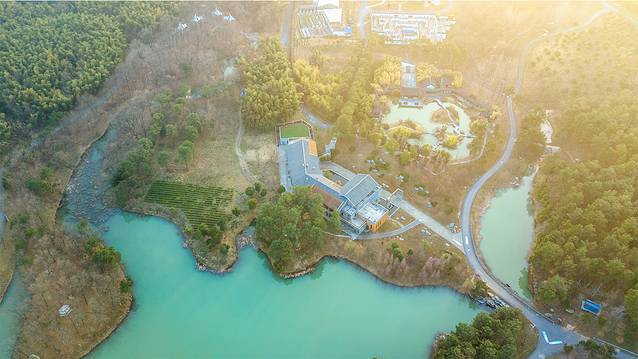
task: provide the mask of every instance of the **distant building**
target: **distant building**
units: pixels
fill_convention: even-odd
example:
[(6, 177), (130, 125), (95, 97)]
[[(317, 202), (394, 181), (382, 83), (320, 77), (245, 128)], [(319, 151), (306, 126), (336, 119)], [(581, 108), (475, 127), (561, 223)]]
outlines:
[(440, 42), (446, 39), (447, 34), (456, 21), (448, 16), (439, 16), (435, 14), (404, 12), (373, 12), (371, 15), (371, 31), (376, 33), (386, 38), (386, 43), (399, 45), (404, 44), (409, 44), (419, 39), (426, 38), (433, 42)]
[(280, 168), (280, 181), (287, 191), (291, 191), (298, 186), (307, 186), (322, 197), (327, 216), (335, 211), (339, 213), (342, 223), (352, 232), (359, 234), (365, 231), (377, 231), (387, 219), (391, 210), (395, 210), (398, 206), (396, 202), (399, 194), (402, 198), (402, 193), (396, 192), (388, 198), (381, 198), (381, 186), (368, 174), (358, 174), (346, 183), (341, 185), (324, 176), (320, 166), (316, 142), (311, 138), (295, 138), (291, 139), (279, 140), (278, 148)]
[(416, 88), (417, 84), (416, 67), (414, 63), (407, 61), (401, 61), (402, 74), (401, 81), (401, 86), (408, 88)]
[(315, 5), (317, 10), (324, 13), (331, 25), (337, 25), (341, 24), (342, 20), (343, 9), (340, 6), (340, 0), (316, 0)]
[(316, 6), (308, 5), (302, 5), (298, 7), (297, 14), (299, 26), (299, 36), (303, 39), (305, 39), (328, 36), (332, 35), (333, 31), (330, 21), (327, 16), (323, 11), (319, 11)]
[(409, 61), (403, 60), (401, 63), (401, 84), (399, 105), (403, 107), (422, 107), (421, 96), (421, 89), (417, 87), (416, 67), (415, 64)]
[(329, 9), (324, 9), (318, 10), (324, 13), (331, 25), (340, 24), (342, 23), (342, 9), (340, 8), (333, 8)]
[(335, 150), (336, 146), (337, 139), (336, 137), (332, 137), (331, 141), (325, 147), (324, 155), (330, 156), (331, 154), (332, 156), (332, 151)]

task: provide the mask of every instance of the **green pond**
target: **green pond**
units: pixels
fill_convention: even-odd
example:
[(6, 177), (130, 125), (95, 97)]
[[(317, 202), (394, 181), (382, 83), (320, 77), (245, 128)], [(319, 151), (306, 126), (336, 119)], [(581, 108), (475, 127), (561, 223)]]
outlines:
[(520, 187), (501, 190), (491, 200), (489, 207), (482, 217), (480, 231), (481, 237), (480, 248), (486, 263), (499, 279), (510, 286), (525, 298), (531, 299), (531, 295), (528, 289), (527, 258), (534, 236), (534, 222), (529, 193), (532, 185), (533, 176), (522, 177)]
[[(441, 108), (436, 102), (431, 102), (420, 108), (410, 107), (402, 107), (397, 104), (392, 105), (389, 112), (384, 116), (383, 121), (391, 126), (397, 124), (402, 120), (411, 120), (420, 125), (426, 133), (419, 139), (410, 140), (411, 143), (420, 145), (429, 144), (435, 149), (439, 145), (439, 141), (433, 134), (435, 130), (444, 126), (446, 124), (434, 122), (432, 119), (434, 113)], [(459, 127), (462, 132), (466, 134), (470, 134), (470, 124), (471, 122), (469, 117), (462, 108), (453, 103), (445, 102), (441, 103), (446, 107), (451, 106), (459, 113)], [(453, 159), (460, 159), (468, 157), (471, 154), (468, 146), (473, 138), (465, 137), (459, 143), (457, 149), (445, 149), (451, 154)], [(447, 132), (453, 134), (452, 130), (448, 124)]]
[(160, 218), (139, 216), (120, 212), (108, 220), (105, 240), (120, 251), (128, 273), (134, 279), (135, 307), (121, 327), (91, 354), (89, 358), (162, 357), (269, 358), (370, 358), (374, 356), (386, 358), (422, 358), (428, 355), (436, 333), (453, 329), (457, 323), (471, 320), (480, 310), (468, 299), (446, 288), (400, 288), (385, 284), (351, 264), (334, 260), (324, 261), (315, 273), (292, 280), (283, 280), (273, 275), (266, 259), (250, 247), (242, 250), (238, 261), (230, 274), (218, 275), (196, 271), (194, 259), (189, 250), (182, 248), (182, 238), (176, 226)]

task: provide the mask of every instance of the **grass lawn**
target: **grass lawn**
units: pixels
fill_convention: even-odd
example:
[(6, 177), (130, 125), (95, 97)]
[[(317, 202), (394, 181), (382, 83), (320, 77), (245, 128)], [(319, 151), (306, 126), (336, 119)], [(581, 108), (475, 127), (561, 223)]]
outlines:
[(310, 130), (305, 124), (301, 123), (296, 123), (281, 127), (281, 138), (287, 138), (306, 137), (310, 137)]

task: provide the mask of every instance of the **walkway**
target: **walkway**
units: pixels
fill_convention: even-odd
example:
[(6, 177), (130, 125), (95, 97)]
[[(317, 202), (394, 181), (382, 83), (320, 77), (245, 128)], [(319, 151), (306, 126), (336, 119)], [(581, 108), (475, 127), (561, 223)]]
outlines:
[[(405, 232), (415, 227), (419, 224), (423, 224), (461, 250), (463, 248), (460, 237), (460, 233), (453, 233), (445, 226), (441, 224), (433, 218), (416, 207), (407, 201), (402, 200), (399, 207), (416, 220), (399, 229), (387, 232), (364, 235), (357, 238), (364, 239), (376, 239), (392, 237)], [(355, 175), (355, 173), (333, 162), (325, 161), (321, 161), (321, 170), (328, 170), (348, 180), (352, 179)], [(388, 191), (381, 189), (381, 195), (387, 198), (391, 195)]]
[(301, 110), (302, 113), (307, 120), (308, 124), (309, 123), (316, 128), (322, 129), (325, 130), (329, 129), (333, 127), (333, 124), (329, 123), (323, 121), (311, 112), (308, 109), (305, 105), (302, 105)]
[(239, 162), (240, 168), (242, 174), (249, 183), (253, 183), (256, 181), (248, 166), (243, 153), (241, 149), (241, 144), (243, 135), (245, 131), (242, 118), (241, 113), (238, 114), (239, 122), (239, 126), (235, 140), (234, 150)]

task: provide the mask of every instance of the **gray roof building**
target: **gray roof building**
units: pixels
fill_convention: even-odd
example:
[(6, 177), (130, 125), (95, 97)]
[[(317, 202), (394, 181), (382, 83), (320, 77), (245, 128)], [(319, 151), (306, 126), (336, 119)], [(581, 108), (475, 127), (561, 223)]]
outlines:
[(297, 186), (309, 186), (323, 197), (324, 203), (330, 211), (337, 210), (343, 222), (353, 229), (356, 233), (360, 233), (367, 229), (377, 230), (387, 217), (388, 208), (383, 205), (380, 197), (381, 187), (369, 174), (358, 174), (345, 184), (341, 186), (323, 175), (320, 166), (316, 143), (313, 139), (305, 138), (298, 138), (285, 143), (280, 143), (278, 148), (279, 154), (281, 182), (288, 192)]

